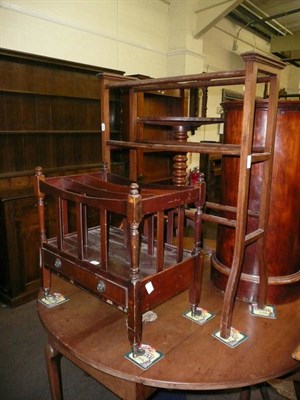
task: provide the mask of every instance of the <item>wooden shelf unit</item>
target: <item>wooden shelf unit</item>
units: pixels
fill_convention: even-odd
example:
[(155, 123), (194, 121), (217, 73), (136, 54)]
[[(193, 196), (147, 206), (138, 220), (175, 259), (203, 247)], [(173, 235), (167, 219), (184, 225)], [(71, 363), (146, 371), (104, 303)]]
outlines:
[[(204, 213), (202, 219), (235, 228), (235, 239), (233, 260), (225, 292), (220, 328), (221, 337), (226, 338), (230, 337), (233, 307), (238, 283), (240, 278), (242, 263), (246, 245), (257, 241), (259, 265), (259, 277), (260, 281), (257, 302), (259, 307), (263, 308), (266, 304), (267, 292), (267, 271), (265, 251), (265, 240), (269, 210), (270, 190), (278, 99), (280, 70), (284, 68), (284, 63), (252, 52), (242, 54), (245, 65), (245, 70), (239, 70), (165, 78), (103, 83), (102, 90), (102, 122), (106, 128), (102, 138), (103, 160), (108, 162), (109, 168), (111, 149), (122, 148), (130, 149), (130, 179), (137, 179), (140, 159), (140, 150), (147, 151), (169, 151), (175, 153), (173, 171), (173, 183), (180, 185), (186, 184), (186, 152), (239, 156), (239, 174), (237, 203), (235, 207), (213, 203), (207, 203), (206, 207), (210, 209), (221, 210), (230, 214), (230, 218)], [(192, 127), (200, 126), (206, 123), (219, 123), (223, 120), (194, 117), (188, 118), (182, 114), (175, 116), (140, 116), (138, 112), (138, 97), (141, 93), (145, 93), (157, 90), (188, 90), (192, 88), (207, 88), (217, 86), (225, 87), (244, 84), (243, 117), (241, 138), (241, 145), (228, 144), (192, 143), (186, 143), (187, 133)], [(109, 109), (110, 92), (117, 89), (126, 92), (128, 97), (129, 132), (128, 140), (117, 141), (110, 138)], [(265, 143), (263, 147), (258, 149), (253, 149), (253, 127), (257, 84), (268, 83), (269, 87), (269, 93)], [(262, 165), (263, 171), (259, 213), (255, 213), (258, 220), (257, 229), (250, 233), (246, 233), (247, 216), (250, 212), (248, 202), (249, 186), (252, 166), (258, 163)], [(143, 126), (154, 125), (168, 125), (174, 132), (173, 140), (166, 136), (163, 140), (145, 140), (140, 133)]]
[[(129, 111), (130, 107), (130, 99), (128, 90), (118, 89), (110, 91), (108, 100), (106, 97), (107, 93), (105, 88), (106, 84), (140, 82), (146, 81), (145, 77), (136, 76), (122, 76), (106, 73), (99, 74), (100, 84), (101, 98), (105, 99), (101, 104), (102, 126), (102, 136), (104, 139), (101, 143), (107, 143), (109, 139), (124, 142), (131, 142), (134, 138), (132, 130), (132, 116)], [(111, 152), (107, 153), (107, 147), (102, 147), (102, 158), (108, 161), (110, 165), (114, 165), (117, 160), (124, 160), (129, 170), (127, 177), (146, 183), (158, 183), (156, 182), (168, 183), (172, 182), (173, 154), (167, 149), (162, 148), (158, 149), (140, 148), (133, 153), (129, 148), (112, 145), (110, 148)], [(136, 109), (140, 118), (152, 116), (168, 116), (169, 118), (187, 115), (187, 99), (185, 96), (185, 92), (178, 89), (164, 90), (157, 89), (145, 92), (138, 93), (136, 99)], [(172, 131), (170, 126), (167, 124), (148, 123), (137, 126), (139, 137), (148, 140), (160, 141), (172, 138)], [(111, 130), (112, 119), (119, 118), (118, 132)], [(133, 162), (132, 158), (136, 157), (136, 170), (132, 170), (130, 166)], [(119, 105), (119, 116), (117, 116), (115, 102), (117, 101)], [(109, 102), (109, 109), (104, 106), (105, 102)], [(109, 137), (107, 128), (109, 125)]]
[[(0, 49), (0, 192), (1, 203), (0, 214), (1, 223), (0, 246), (0, 299), (12, 306), (17, 306), (36, 297), (40, 286), (40, 270), (37, 250), (39, 233), (33, 186), (34, 167), (42, 165), (48, 176), (94, 171), (100, 169), (101, 161), (100, 116), (99, 114), (100, 98), (99, 82), (97, 76), (98, 72), (109, 72), (122, 75), (120, 71), (76, 63), (4, 49)], [(123, 166), (120, 162), (116, 167), (115, 173), (122, 172)], [(51, 211), (48, 203), (47, 214)]]

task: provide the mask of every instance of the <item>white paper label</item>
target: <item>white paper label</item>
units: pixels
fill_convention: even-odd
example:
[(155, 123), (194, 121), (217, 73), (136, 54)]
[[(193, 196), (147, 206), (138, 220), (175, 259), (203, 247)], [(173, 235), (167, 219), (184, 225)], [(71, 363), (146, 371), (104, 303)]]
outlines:
[(145, 286), (146, 289), (148, 294), (151, 294), (154, 290), (154, 288), (152, 282), (148, 282)]
[(252, 158), (251, 155), (248, 155), (247, 158), (247, 169), (250, 169), (251, 167), (251, 162)]

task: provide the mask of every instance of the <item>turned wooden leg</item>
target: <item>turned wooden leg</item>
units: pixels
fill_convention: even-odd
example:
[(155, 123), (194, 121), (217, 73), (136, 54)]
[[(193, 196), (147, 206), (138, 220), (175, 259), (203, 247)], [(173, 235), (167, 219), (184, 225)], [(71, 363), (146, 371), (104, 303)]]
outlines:
[(129, 239), (130, 261), (130, 283), (128, 293), (128, 335), (134, 356), (138, 355), (141, 342), (142, 332), (142, 317), (140, 305), (140, 287), (139, 264), (139, 249), (140, 237), (138, 229), (142, 214), (141, 207), (142, 203), (140, 194), (138, 184), (132, 183), (130, 187), (130, 192), (128, 196), (127, 208), (127, 212), (129, 227)]
[(128, 338), (131, 345), (132, 350), (134, 357), (141, 353), (139, 349), (141, 344), (142, 334), (142, 314), (140, 310), (140, 281), (136, 281), (131, 283), (129, 287), (128, 296), (128, 300), (129, 304), (128, 309)]
[(195, 260), (194, 279), (194, 281), (190, 289), (189, 294), (189, 299), (191, 307), (191, 311), (193, 317), (194, 316), (201, 314), (201, 312), (198, 308), (200, 302), (201, 290), (202, 283), (203, 267), (203, 254), (201, 253), (199, 254), (198, 254)]
[(270, 400), (270, 398), (268, 390), (266, 385), (265, 385), (261, 387), (260, 390), (261, 395), (263, 400)]
[(204, 203), (205, 195), (205, 186), (203, 178), (203, 174), (198, 183), (199, 188), (200, 192), (200, 198), (203, 197), (202, 200), (195, 203), (197, 207), (196, 211), (193, 217), (194, 223), (195, 234), (194, 239), (194, 248), (192, 254), (196, 255), (195, 263), (194, 281), (193, 286), (190, 291), (190, 298), (192, 317), (200, 313), (197, 310), (200, 301), (202, 284), (203, 274), (204, 255), (202, 249), (202, 204)]
[(60, 363), (62, 355), (49, 343), (45, 347), (45, 355), (48, 374), (48, 377), (52, 399), (53, 400), (63, 400), (62, 384), (61, 377), (61, 372)]
[[(246, 388), (242, 388), (240, 393), (239, 400), (250, 400), (251, 398), (251, 387), (244, 387)], [(262, 386), (260, 389), (260, 393), (263, 400), (270, 400), (270, 397), (266, 386)]]
[(201, 249), (201, 232), (202, 222), (201, 217), (202, 213), (199, 207), (198, 207), (194, 217), (195, 225), (195, 239), (194, 248), (192, 254), (195, 255), (194, 281), (192, 286), (190, 290), (189, 298), (191, 306), (191, 311), (193, 316), (196, 316), (198, 313), (197, 308), (199, 305), (201, 294), (201, 289), (202, 285), (204, 257), (203, 253)]
[(251, 394), (251, 388), (249, 387), (244, 387), (246, 388), (242, 388), (240, 393), (239, 400), (250, 400)]

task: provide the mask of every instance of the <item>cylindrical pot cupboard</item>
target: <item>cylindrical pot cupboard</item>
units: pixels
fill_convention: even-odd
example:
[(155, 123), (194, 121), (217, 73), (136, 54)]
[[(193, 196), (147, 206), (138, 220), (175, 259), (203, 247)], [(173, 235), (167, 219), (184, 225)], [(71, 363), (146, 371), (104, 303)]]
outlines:
[[(277, 119), (269, 215), (267, 231), (266, 248), (266, 254), (268, 273), (268, 301), (274, 304), (278, 304), (290, 302), (300, 297), (300, 101), (279, 101)], [(232, 261), (235, 236), (235, 228), (218, 225), (216, 250), (212, 258), (212, 282), (221, 292), (225, 290)], [(249, 302), (255, 302), (258, 288), (258, 265), (256, 247), (256, 243), (252, 243), (246, 247), (243, 263), (242, 273), (237, 292), (237, 298)], [(236, 206), (238, 190), (238, 175), (239, 161), (238, 157), (223, 156), (222, 161), (221, 196), (221, 204)], [(224, 132), (224, 143), (240, 144), (243, 106), (241, 101), (231, 101), (223, 104), (225, 121)], [(263, 146), (265, 138), (265, 129), (267, 117), (267, 102), (259, 99), (256, 103), (254, 129), (254, 147)], [(250, 181), (249, 206), (250, 211), (258, 212), (260, 203), (260, 193), (262, 181), (262, 164), (257, 163), (252, 168)], [(247, 232), (251, 232), (256, 228), (257, 220), (256, 216), (247, 216)], [(221, 214), (232, 219), (232, 214)]]

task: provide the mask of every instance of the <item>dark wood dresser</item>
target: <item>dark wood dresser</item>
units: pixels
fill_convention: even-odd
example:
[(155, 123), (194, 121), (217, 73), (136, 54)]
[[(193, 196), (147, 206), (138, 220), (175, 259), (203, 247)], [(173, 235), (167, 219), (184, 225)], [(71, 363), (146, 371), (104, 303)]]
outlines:
[[(97, 170), (101, 162), (100, 118), (100, 94), (98, 73), (109, 71), (123, 76), (123, 72), (112, 70), (2, 49), (0, 49), (0, 197), (1, 201), (0, 218), (0, 299), (11, 306), (17, 306), (35, 297), (40, 286), (40, 276), (37, 247), (38, 241), (38, 218), (36, 210), (36, 199), (33, 192), (33, 179), (36, 166), (42, 164), (45, 171), (52, 176)], [(51, 204), (46, 212), (51, 213)], [(118, 169), (124, 168), (120, 163)]]

